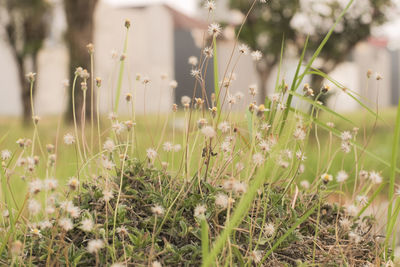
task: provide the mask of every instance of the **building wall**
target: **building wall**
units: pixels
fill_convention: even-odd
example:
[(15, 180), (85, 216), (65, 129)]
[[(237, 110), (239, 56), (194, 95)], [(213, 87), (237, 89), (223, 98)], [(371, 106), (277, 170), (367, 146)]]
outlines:
[[(173, 22), (169, 12), (164, 6), (154, 5), (143, 8), (113, 8), (100, 1), (96, 15), (96, 35), (95, 40), (96, 58), (96, 76), (101, 76), (104, 82), (100, 94), (101, 112), (106, 113), (111, 111), (113, 106), (119, 68), (119, 59), (112, 59), (111, 51), (115, 49), (121, 54), (125, 36), (124, 19), (130, 19), (132, 24), (129, 34), (127, 57), (125, 64), (125, 71), (122, 86), (122, 96), (129, 91), (136, 96), (136, 109), (137, 113), (150, 112), (166, 112), (170, 110), (172, 105), (172, 91), (167, 84), (174, 76), (174, 50), (173, 46), (174, 30)], [(135, 81), (136, 72), (150, 78), (151, 82), (145, 89), (143, 84)], [(128, 106), (121, 96), (120, 111), (124, 113), (128, 113)], [(168, 74), (169, 78), (163, 81), (161, 79), (162, 72)]]

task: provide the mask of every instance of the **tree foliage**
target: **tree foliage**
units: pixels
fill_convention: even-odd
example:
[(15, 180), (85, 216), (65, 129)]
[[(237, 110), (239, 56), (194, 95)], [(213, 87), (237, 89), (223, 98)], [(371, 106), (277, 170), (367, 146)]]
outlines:
[(29, 85), (24, 75), (28, 72), (38, 72), (38, 54), (48, 33), (49, 23), (49, 10), (51, 7), (47, 0), (6, 0), (1, 3), (3, 3), (3, 7), (7, 10), (8, 18), (6, 25), (6, 30), (9, 42), (15, 57), (17, 63), (19, 74), (18, 73), (21, 86), (21, 98), (23, 105), (23, 113), (25, 121), (29, 121), (31, 114)]
[[(308, 48), (309, 52), (315, 51), (338, 16), (348, 2), (347, 0), (270, 0), (265, 3), (257, 2), (253, 10), (249, 15), (247, 22), (244, 26), (239, 39), (246, 43), (254, 50), (261, 50), (264, 54), (264, 60), (257, 66), (260, 74), (268, 72), (279, 62), (282, 39), (285, 39), (285, 50), (292, 49), (297, 54), (301, 53), (306, 37), (310, 36)], [(355, 1), (353, 5), (336, 28), (320, 55), (324, 63), (319, 67), (325, 72), (330, 72), (340, 63), (344, 61), (357, 43), (369, 37), (373, 28), (387, 21), (389, 8), (393, 5), (391, 0), (366, 0), (364, 1)], [(230, 8), (237, 9), (246, 14), (253, 2), (248, 0), (230, 0)], [(319, 84), (322, 79), (316, 79)], [(315, 82), (312, 86), (318, 86)]]

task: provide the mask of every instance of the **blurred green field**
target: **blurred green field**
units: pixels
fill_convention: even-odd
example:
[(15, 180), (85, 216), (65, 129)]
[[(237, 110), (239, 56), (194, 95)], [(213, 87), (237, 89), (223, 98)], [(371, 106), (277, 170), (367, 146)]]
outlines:
[[(391, 152), (392, 138), (395, 116), (395, 109), (388, 109), (379, 113), (383, 120), (378, 120), (375, 126), (375, 118), (364, 111), (342, 114), (347, 118), (355, 123), (359, 129), (357, 140), (361, 144), (368, 144), (367, 149), (389, 163)], [(305, 172), (301, 175), (300, 179), (307, 179), (311, 181), (319, 173), (326, 171), (334, 175), (340, 170), (345, 170), (350, 174), (350, 178), (354, 178), (355, 173), (354, 150), (348, 155), (338, 152), (329, 170), (322, 170), (317, 166), (324, 166), (329, 154), (329, 133), (321, 128), (317, 128), (318, 139), (320, 148), (319, 150), (314, 128), (311, 133), (306, 152)], [(74, 146), (66, 146), (63, 142), (63, 134), (75, 132), (73, 126), (59, 123), (59, 118), (49, 117), (41, 120), (38, 126), (39, 135), (43, 146), (50, 143), (57, 146), (57, 161), (55, 175), (62, 186), (70, 176), (74, 176), (77, 172), (76, 157)], [(145, 150), (150, 147), (162, 149), (162, 144), (167, 141), (172, 142), (173, 137), (172, 126), (172, 115), (169, 115), (169, 122), (165, 124), (166, 116), (146, 115), (146, 117), (138, 117), (136, 128), (136, 142), (137, 149), (134, 156), (143, 159), (145, 158)], [(32, 138), (33, 128), (23, 126), (21, 121), (16, 118), (0, 118), (0, 151), (7, 148), (14, 154), (22, 151), (15, 142), (20, 138)], [(388, 179), (389, 168), (374, 158), (369, 156), (365, 153), (361, 153), (358, 164), (358, 169), (375, 170), (381, 172), (384, 178)], [(331, 121), (335, 123), (335, 128), (341, 131), (351, 130), (354, 126), (335, 118), (328, 114), (322, 114), (320, 121)], [(184, 117), (178, 113), (175, 121), (176, 129), (174, 133), (175, 143), (183, 144), (183, 135), (182, 128)], [(21, 180), (17, 172), (13, 177), (12, 186), (14, 191), (25, 190), (26, 183)], [(105, 117), (102, 121), (103, 140), (105, 140), (109, 133), (110, 124)], [(235, 114), (236, 119), (243, 128), (242, 131), (247, 131), (245, 119), (243, 114)], [(331, 151), (340, 148), (340, 141), (339, 137), (332, 137)], [(179, 168), (183, 152), (176, 153), (174, 164), (174, 170)], [(192, 160), (192, 169), (196, 168), (194, 163), (198, 162), (201, 152), (195, 150)], [(43, 166), (37, 170), (42, 179), (47, 175)], [(161, 154), (161, 160), (167, 160), (167, 155)], [(85, 132), (90, 133), (90, 124)], [(196, 138), (194, 133), (190, 138)], [(96, 138), (93, 144), (98, 144)], [(165, 134), (162, 133), (165, 125)], [(162, 135), (164, 140), (159, 140)]]

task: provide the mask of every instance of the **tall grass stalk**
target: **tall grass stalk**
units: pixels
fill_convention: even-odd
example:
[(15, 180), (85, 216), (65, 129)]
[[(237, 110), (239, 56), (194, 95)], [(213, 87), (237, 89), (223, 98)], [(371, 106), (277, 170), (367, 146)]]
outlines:
[[(400, 98), (397, 107), (396, 123), (395, 126), (392, 147), (392, 152), (390, 168), (389, 190), (388, 195), (389, 204), (388, 205), (388, 210), (387, 219), (388, 225), (386, 233), (385, 246), (386, 254), (388, 251), (388, 247), (389, 239), (391, 236), (391, 231), (390, 226), (395, 224), (399, 213), (399, 210), (396, 208), (394, 213), (392, 213), (392, 206), (395, 189), (396, 171), (397, 166), (399, 149), (400, 139)], [(393, 235), (393, 243), (394, 245), (396, 240), (395, 235)], [(400, 201), (398, 198), (396, 201), (396, 205), (397, 207), (400, 203), (397, 203)]]

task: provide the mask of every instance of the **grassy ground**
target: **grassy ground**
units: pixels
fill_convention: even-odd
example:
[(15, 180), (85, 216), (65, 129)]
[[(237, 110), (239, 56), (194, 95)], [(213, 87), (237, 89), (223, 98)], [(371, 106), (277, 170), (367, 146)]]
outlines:
[[(384, 121), (379, 121), (375, 123), (375, 119), (364, 111), (345, 114), (346, 118), (356, 123), (359, 129), (358, 140), (360, 144), (368, 144), (367, 149), (388, 162), (390, 160), (393, 126), (395, 115), (395, 109), (387, 109), (380, 113)], [(138, 151), (136, 157), (141, 158), (145, 157), (145, 150), (150, 147), (162, 149), (162, 144), (167, 141), (182, 144), (183, 140), (182, 130), (178, 130), (184, 119), (182, 114), (178, 114), (175, 120), (176, 130), (172, 133), (172, 114), (169, 118), (169, 122), (165, 124), (166, 116), (152, 116), (150, 120), (146, 114), (146, 120), (142, 117), (137, 118), (136, 135)], [(62, 185), (70, 176), (76, 175), (75, 150), (73, 146), (65, 146), (62, 139), (66, 132), (73, 133), (73, 125), (58, 124), (59, 118), (44, 118), (39, 124), (39, 133), (43, 146), (48, 143), (57, 144), (62, 148), (62, 153), (57, 153), (56, 177)], [(332, 155), (329, 151), (330, 136), (325, 130), (313, 128), (307, 151), (306, 171), (302, 174), (302, 178), (312, 180), (318, 172), (319, 166), (324, 166), (323, 161), (327, 160), (328, 155)], [(0, 150), (8, 149), (14, 153), (18, 151), (17, 138), (32, 138), (33, 129), (29, 127), (24, 127), (21, 121), (16, 118), (0, 118)], [(355, 165), (353, 160), (346, 160), (347, 157), (353, 157), (354, 155), (347, 156), (339, 152), (338, 155), (333, 161), (329, 172), (334, 174), (343, 169), (350, 173), (352, 179), (355, 175)], [(384, 178), (388, 178), (389, 167), (384, 168), (380, 162), (362, 152), (360, 159), (359, 169), (376, 170), (382, 172)], [(337, 129), (341, 131), (352, 130), (353, 126), (345, 122), (334, 119), (323, 113), (320, 120), (334, 122)], [(332, 136), (331, 151), (340, 148), (340, 139)], [(25, 185), (22, 181), (14, 180), (13, 185), (14, 190), (24, 190)], [(242, 125), (242, 131), (247, 131), (243, 116), (237, 114), (238, 125)], [(174, 169), (179, 167), (182, 153), (177, 153)], [(198, 160), (199, 151), (194, 151), (193, 164)], [(103, 135), (107, 135), (109, 129), (104, 127)], [(109, 121), (104, 118), (103, 125), (107, 125)], [(45, 176), (44, 169), (39, 174)], [(90, 133), (90, 126), (85, 132)], [(164, 140), (159, 141), (162, 135)], [(94, 140), (95, 145), (98, 140)]]

